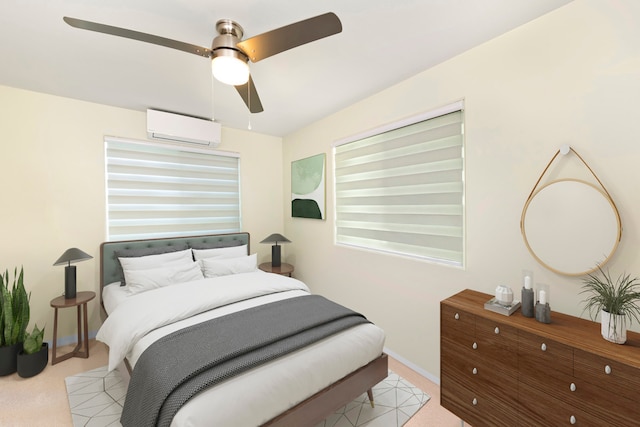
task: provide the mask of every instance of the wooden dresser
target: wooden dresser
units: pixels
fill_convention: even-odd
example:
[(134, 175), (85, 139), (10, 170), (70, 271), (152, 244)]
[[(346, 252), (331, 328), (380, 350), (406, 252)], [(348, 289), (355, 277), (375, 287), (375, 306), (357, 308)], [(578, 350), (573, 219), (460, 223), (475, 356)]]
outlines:
[(640, 334), (628, 332), (627, 343), (623, 345), (609, 343), (601, 337), (599, 323), (555, 312), (551, 313), (551, 324), (544, 324), (523, 316), (519, 310), (511, 316), (506, 316), (483, 309), (484, 304), (492, 295), (469, 290), (465, 290), (441, 302), (441, 405), (474, 427), (491, 426), (604, 426), (609, 427), (640, 426)]

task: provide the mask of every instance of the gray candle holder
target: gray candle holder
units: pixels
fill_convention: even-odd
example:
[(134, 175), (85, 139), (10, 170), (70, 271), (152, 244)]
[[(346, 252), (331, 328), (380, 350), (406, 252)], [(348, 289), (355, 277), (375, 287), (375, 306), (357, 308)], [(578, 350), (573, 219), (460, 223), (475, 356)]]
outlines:
[(533, 318), (534, 316), (534, 294), (533, 289), (527, 289), (523, 287), (521, 293), (521, 309), (522, 315), (526, 317)]
[(543, 304), (539, 302), (538, 302), (535, 307), (535, 317), (537, 321), (548, 324), (551, 323), (550, 314), (550, 307), (548, 303)]

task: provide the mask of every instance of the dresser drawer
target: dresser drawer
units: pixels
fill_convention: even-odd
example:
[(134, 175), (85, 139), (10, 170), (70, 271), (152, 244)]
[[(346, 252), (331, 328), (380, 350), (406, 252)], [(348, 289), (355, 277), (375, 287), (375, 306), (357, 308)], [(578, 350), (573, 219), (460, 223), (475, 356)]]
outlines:
[(544, 375), (548, 375), (550, 371), (555, 371), (562, 374), (573, 375), (573, 348), (567, 345), (549, 339), (525, 332), (519, 330), (518, 347), (518, 354), (520, 369), (529, 369), (533, 372), (538, 372)]
[(463, 383), (449, 379), (446, 386), (442, 382), (441, 395), (441, 405), (447, 409), (454, 413), (466, 422), (475, 427), (513, 427), (518, 425), (518, 414), (512, 399), (516, 396), (505, 395), (505, 398), (498, 398), (492, 394), (485, 394), (479, 393), (473, 386), (468, 383)]
[(502, 372), (517, 377), (518, 361), (517, 355), (518, 341), (518, 330), (512, 326), (499, 322), (482, 318), (476, 318), (476, 342), (477, 346), (476, 350), (479, 354), (479, 358), (491, 362), (496, 372)]
[(518, 395), (521, 414), (521, 420), (518, 425), (530, 427), (538, 426), (543, 427), (579, 426), (588, 427), (613, 427), (610, 421), (604, 420), (580, 408), (558, 399), (555, 399), (543, 391), (523, 383), (519, 383)]
[(613, 394), (636, 400), (640, 389), (640, 370), (625, 364), (581, 350), (575, 350), (574, 357), (574, 375), (578, 378), (586, 382), (592, 383)]
[(609, 391), (597, 385), (576, 379), (575, 384), (575, 390), (572, 394), (572, 401), (586, 411), (608, 421), (611, 426), (633, 426), (637, 427), (640, 423), (640, 406), (636, 399), (630, 399), (614, 392)]
[[(576, 380), (570, 375), (558, 372), (554, 372), (550, 374), (546, 371), (541, 371), (537, 368), (532, 368), (521, 365), (519, 371), (518, 380), (520, 386), (524, 384), (527, 389), (534, 388), (539, 392), (549, 397), (572, 405), (578, 403), (579, 399), (572, 390), (571, 384)], [(526, 394), (520, 393), (519, 398), (527, 398)]]
[(517, 389), (517, 376), (505, 374), (500, 368), (501, 363), (494, 363), (478, 357), (469, 356), (469, 353), (457, 353), (441, 359), (441, 377), (446, 376), (460, 383), (462, 383), (481, 394), (491, 394), (498, 398), (511, 401), (515, 406), (516, 401), (512, 391)]
[[(555, 372), (551, 375), (534, 372), (521, 365), (519, 379), (519, 402), (530, 401), (540, 394), (556, 402), (562, 402), (568, 406), (572, 407), (589, 417), (595, 417), (608, 422), (610, 426), (638, 426), (640, 418), (640, 408), (636, 402), (605, 390), (595, 385), (579, 380), (572, 376)], [(528, 390), (531, 395), (527, 394)]]
[(475, 316), (469, 313), (447, 305), (445, 304), (441, 304), (441, 336), (447, 336), (454, 339), (463, 339), (464, 337), (471, 338), (475, 337)]

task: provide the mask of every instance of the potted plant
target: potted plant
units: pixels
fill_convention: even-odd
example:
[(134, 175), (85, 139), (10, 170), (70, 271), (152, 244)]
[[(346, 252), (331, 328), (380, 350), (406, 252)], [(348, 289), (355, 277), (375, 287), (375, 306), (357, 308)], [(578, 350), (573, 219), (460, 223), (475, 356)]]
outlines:
[(48, 344), (43, 342), (44, 328), (39, 329), (36, 323), (31, 333), (27, 333), (23, 345), (23, 350), (18, 353), (17, 360), (17, 371), (19, 376), (25, 378), (31, 377), (37, 375), (45, 368), (48, 363)]
[(589, 312), (593, 321), (600, 313), (601, 319), (601, 335), (607, 340), (619, 344), (624, 344), (626, 340), (627, 322), (631, 323), (633, 319), (640, 323), (640, 307), (637, 303), (640, 299), (640, 284), (637, 278), (632, 278), (627, 274), (621, 274), (614, 282), (609, 272), (605, 272), (598, 266), (600, 275), (590, 274), (583, 281), (583, 293), (591, 294), (582, 302), (586, 303), (584, 310)]
[(17, 267), (14, 271), (14, 280), (11, 290), (9, 290), (9, 274), (7, 270), (0, 278), (0, 376), (9, 375), (17, 370), (17, 354), (22, 348), (30, 315), (29, 303), (30, 295), (26, 293), (23, 282), (23, 268), (17, 276)]

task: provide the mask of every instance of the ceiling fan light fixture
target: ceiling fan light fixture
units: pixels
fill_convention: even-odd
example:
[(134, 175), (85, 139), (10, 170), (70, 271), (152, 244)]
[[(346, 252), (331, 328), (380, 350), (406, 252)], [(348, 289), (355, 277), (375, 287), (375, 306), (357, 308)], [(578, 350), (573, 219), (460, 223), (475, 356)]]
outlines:
[[(234, 50), (222, 49), (217, 51), (212, 60), (212, 72), (214, 77), (221, 82), (229, 85), (236, 86), (243, 85), (247, 83), (249, 79), (249, 68), (247, 62), (241, 58), (240, 59)], [(229, 54), (225, 52), (231, 52)]]

